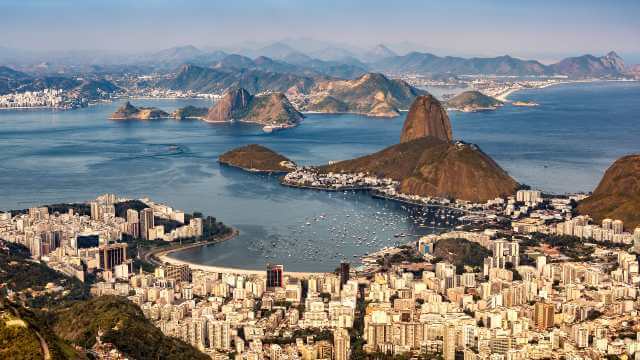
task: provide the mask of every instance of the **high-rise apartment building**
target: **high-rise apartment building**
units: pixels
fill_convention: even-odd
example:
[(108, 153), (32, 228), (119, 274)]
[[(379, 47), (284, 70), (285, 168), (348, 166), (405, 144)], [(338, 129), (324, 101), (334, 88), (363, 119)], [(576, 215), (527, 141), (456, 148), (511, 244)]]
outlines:
[(154, 216), (153, 209), (149, 208), (146, 208), (140, 211), (140, 238), (147, 240), (149, 239), (149, 230), (155, 227), (154, 220)]
[(266, 273), (266, 281), (268, 289), (279, 288), (283, 287), (283, 275), (284, 269), (283, 265), (269, 264), (268, 263)]
[(536, 302), (534, 309), (534, 317), (536, 328), (540, 330), (545, 330), (553, 327), (554, 323), (554, 308), (553, 304), (542, 302)]

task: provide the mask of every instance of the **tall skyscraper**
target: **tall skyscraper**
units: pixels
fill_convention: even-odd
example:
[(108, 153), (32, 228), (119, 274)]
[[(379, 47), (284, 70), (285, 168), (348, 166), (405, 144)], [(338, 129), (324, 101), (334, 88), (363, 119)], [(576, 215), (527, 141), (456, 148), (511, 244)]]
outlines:
[(347, 283), (349, 279), (350, 275), (350, 264), (347, 262), (341, 262), (340, 267), (340, 283), (341, 287)]
[(149, 229), (154, 228), (154, 220), (153, 209), (149, 208), (146, 208), (140, 211), (140, 238), (147, 240), (149, 239), (148, 232)]
[(125, 263), (127, 259), (126, 254), (128, 244), (124, 243), (116, 243), (114, 244), (110, 244), (104, 245), (99, 247), (99, 251), (97, 254), (98, 259), (99, 267), (104, 270), (112, 270), (117, 265)]
[(267, 287), (271, 289), (278, 287), (283, 287), (283, 275), (284, 269), (283, 265), (268, 264), (266, 273)]
[(553, 327), (554, 323), (554, 308), (553, 304), (542, 302), (536, 302), (534, 309), (534, 313), (536, 328), (540, 330), (545, 330)]
[(447, 324), (444, 328), (443, 335), (443, 358), (446, 360), (455, 360), (456, 340), (456, 330), (455, 326), (451, 324)]
[(140, 236), (140, 227), (139, 212), (134, 209), (128, 209), (126, 214), (127, 218), (127, 223), (129, 235), (133, 236), (135, 238), (139, 238)]
[(345, 360), (349, 359), (350, 355), (350, 338), (349, 334), (347, 330), (343, 328), (339, 328), (334, 331), (334, 360)]
[(101, 208), (99, 203), (95, 201), (92, 201), (90, 204), (90, 212), (91, 212), (90, 216), (92, 220), (97, 220), (101, 219)]

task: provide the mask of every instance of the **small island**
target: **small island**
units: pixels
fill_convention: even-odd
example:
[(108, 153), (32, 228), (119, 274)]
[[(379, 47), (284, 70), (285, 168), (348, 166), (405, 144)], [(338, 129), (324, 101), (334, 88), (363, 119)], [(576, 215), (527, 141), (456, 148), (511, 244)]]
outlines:
[(473, 112), (480, 111), (495, 110), (499, 107), (503, 106), (502, 102), (492, 97), (486, 95), (478, 91), (466, 91), (457, 95), (446, 102), (447, 109), (465, 112)]
[(529, 101), (515, 101), (511, 103), (513, 106), (526, 107), (534, 107), (539, 106), (539, 104), (535, 102)]
[(196, 119), (201, 120), (205, 118), (209, 110), (208, 108), (204, 107), (198, 107), (190, 105), (185, 107), (180, 108), (174, 111), (171, 116), (175, 119), (179, 120), (188, 119)]
[(169, 118), (171, 116), (166, 112), (157, 108), (151, 107), (137, 107), (133, 105), (127, 101), (126, 104), (120, 107), (111, 115), (109, 119), (114, 120), (152, 120)]
[(222, 164), (240, 168), (246, 171), (264, 173), (287, 173), (296, 169), (296, 165), (291, 160), (263, 146), (255, 144), (248, 145), (233, 149), (219, 156), (218, 161)]

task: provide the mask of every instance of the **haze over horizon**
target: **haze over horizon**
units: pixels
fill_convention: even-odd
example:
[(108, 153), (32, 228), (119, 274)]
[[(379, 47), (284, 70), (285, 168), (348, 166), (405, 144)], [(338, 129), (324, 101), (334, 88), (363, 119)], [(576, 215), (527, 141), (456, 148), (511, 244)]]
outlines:
[[(556, 61), (563, 57), (589, 53), (600, 56), (614, 49), (630, 63), (640, 63), (640, 42), (632, 40), (640, 38), (640, 3), (636, 1), (618, 1), (614, 6), (597, 1), (565, 2), (540, 1), (533, 4), (515, 4), (505, 1), (490, 1), (479, 7), (470, 1), (443, 4), (431, 1), (402, 0), (392, 5), (378, 0), (341, 2), (332, 0), (321, 2), (270, 0), (258, 2), (245, 0), (230, 2), (191, 0), (179, 5), (169, 1), (143, 0), (129, 3), (121, 0), (104, 3), (73, 0), (49, 0), (27, 1), (7, 0), (0, 3), (0, 30), (4, 35), (0, 47), (45, 51), (92, 50), (126, 53), (154, 51), (189, 44), (206, 49), (230, 49), (255, 48), (286, 39), (297, 39), (300, 46), (340, 45), (344, 47), (365, 49), (381, 43), (401, 54), (411, 51), (431, 52), (440, 55), (475, 56), (495, 56), (507, 54), (523, 58), (534, 58), (544, 62)], [(304, 52), (308, 49), (295, 47)]]

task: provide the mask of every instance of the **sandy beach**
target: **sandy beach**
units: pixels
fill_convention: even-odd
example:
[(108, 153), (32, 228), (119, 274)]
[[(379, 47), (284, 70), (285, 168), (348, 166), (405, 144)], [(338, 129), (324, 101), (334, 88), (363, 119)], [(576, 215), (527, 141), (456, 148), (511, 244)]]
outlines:
[[(187, 265), (193, 270), (198, 270), (215, 273), (224, 273), (249, 276), (266, 276), (265, 270), (257, 270), (228, 267), (223, 267), (212, 265), (204, 265), (182, 260), (175, 259), (170, 256), (172, 253), (195, 247), (199, 247), (217, 243), (218, 242), (231, 240), (237, 236), (237, 231), (234, 231), (231, 235), (213, 242), (205, 242), (187, 245), (176, 248), (162, 250), (156, 251), (152, 251), (145, 255), (148, 259), (156, 263), (178, 265)], [(301, 279), (326, 274), (321, 272), (295, 272), (285, 271), (285, 275)]]

